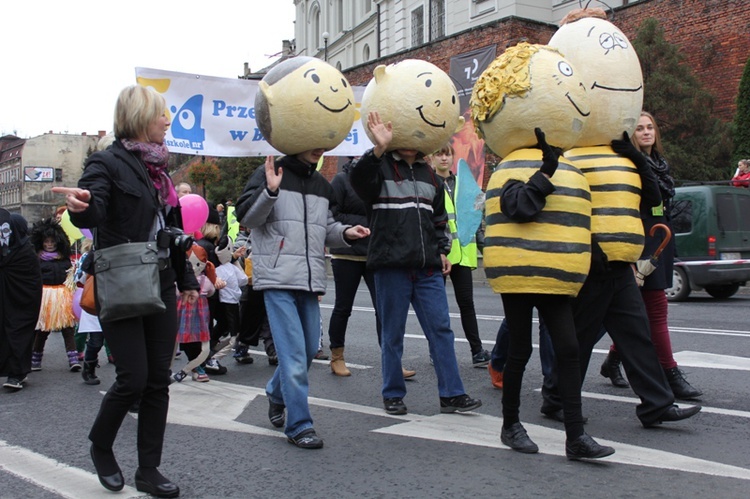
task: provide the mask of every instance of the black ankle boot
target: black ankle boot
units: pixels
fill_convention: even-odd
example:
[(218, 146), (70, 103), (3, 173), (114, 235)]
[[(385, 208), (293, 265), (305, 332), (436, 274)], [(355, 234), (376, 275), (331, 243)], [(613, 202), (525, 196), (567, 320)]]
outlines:
[(89, 385), (96, 385), (100, 384), (100, 379), (96, 376), (95, 372), (97, 365), (96, 361), (91, 362), (85, 360), (84, 365), (82, 372), (82, 376), (85, 383)]
[(135, 476), (136, 490), (147, 493), (156, 497), (167, 498), (174, 498), (179, 496), (180, 491), (178, 486), (165, 477), (155, 468), (143, 467), (139, 467), (136, 471)]
[(683, 399), (681, 400), (693, 399), (701, 396), (702, 392), (690, 385), (684, 376), (684, 373), (677, 367), (665, 370), (666, 377), (676, 399)]
[(620, 367), (620, 361), (619, 354), (616, 352), (610, 351), (600, 369), (600, 373), (604, 378), (609, 378), (613, 386), (620, 388), (627, 388), (630, 386), (623, 376)]

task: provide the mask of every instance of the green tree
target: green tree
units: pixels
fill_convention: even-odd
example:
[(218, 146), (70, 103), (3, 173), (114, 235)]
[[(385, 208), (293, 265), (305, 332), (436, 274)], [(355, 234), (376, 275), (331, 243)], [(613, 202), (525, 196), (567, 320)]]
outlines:
[(731, 150), (731, 126), (713, 116), (713, 97), (696, 78), (676, 45), (665, 40), (664, 31), (656, 19), (648, 18), (642, 23), (632, 43), (640, 59), (644, 80), (644, 108), (655, 116), (659, 126), (666, 157), (670, 164), (673, 176), (678, 180), (706, 181), (726, 179)]
[(206, 186), (209, 184), (215, 184), (221, 179), (222, 175), (216, 163), (212, 161), (203, 161), (192, 165), (189, 169), (188, 174), (189, 179), (197, 186), (201, 186), (201, 194), (206, 200), (207, 198)]
[(750, 158), (750, 58), (745, 65), (742, 78), (741, 77), (736, 103), (737, 108), (734, 120), (733, 132), (734, 142), (734, 147), (731, 164), (731, 172), (734, 173), (734, 167), (740, 159)]
[(239, 197), (242, 193), (250, 177), (256, 168), (264, 164), (265, 157), (240, 157), (238, 158), (219, 158), (217, 162), (218, 168), (221, 173), (221, 181), (207, 185), (207, 198), (217, 203), (225, 203), (230, 200), (236, 202)]

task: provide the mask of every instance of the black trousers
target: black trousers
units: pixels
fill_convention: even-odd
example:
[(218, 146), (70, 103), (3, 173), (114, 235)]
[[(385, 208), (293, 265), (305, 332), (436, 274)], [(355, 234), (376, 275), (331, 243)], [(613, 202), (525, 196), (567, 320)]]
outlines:
[(519, 420), (520, 397), (523, 374), (527, 363), (532, 353), (532, 313), (535, 306), (547, 326), (554, 350), (559, 372), (559, 384), (558, 388), (564, 413), (566, 435), (571, 441), (583, 434), (583, 418), (582, 414), (580, 365), (578, 357), (579, 351), (569, 296), (519, 293), (515, 294), (507, 293), (501, 295), (506, 318), (509, 329), (509, 343), (507, 360), (504, 367), (503, 390), (502, 399), (504, 424), (506, 428)]
[(458, 264), (451, 267), (451, 271), (449, 275), (453, 286), (457, 304), (459, 309), (462, 327), (466, 338), (470, 346), (472, 355), (480, 352), (484, 349), (479, 334), (473, 297), (473, 291), (472, 268)]
[(167, 307), (165, 312), (157, 314), (111, 322), (101, 321), (104, 337), (116, 361), (116, 380), (105, 395), (89, 435), (92, 444), (105, 449), (111, 449), (119, 429), (132, 404), (140, 399), (137, 436), (138, 461), (140, 467), (156, 467), (160, 466), (169, 401), (169, 372), (177, 331), (175, 272), (169, 268), (160, 272), (161, 297)]
[(238, 341), (246, 345), (257, 346), (260, 338), (261, 326), (264, 322), (267, 315), (262, 291), (255, 291), (252, 286), (248, 285), (243, 290), (239, 304), (239, 315), (240, 319), (239, 326)]
[[(642, 401), (636, 408), (636, 415), (644, 425), (655, 423), (664, 412), (674, 404), (674, 397), (659, 361), (650, 335), (649, 322), (644, 303), (630, 266), (621, 262), (612, 262), (610, 271), (605, 277), (600, 275), (589, 276), (579, 294), (573, 301), (573, 312), (580, 351), (581, 379), (584, 380), (592, 352), (603, 325), (615, 343), (628, 379), (633, 390)], [(560, 405), (555, 387), (547, 387), (543, 392), (544, 399), (543, 412)]]
[(349, 318), (352, 310), (357, 290), (363, 277), (368, 288), (373, 306), (376, 310), (376, 328), (379, 345), (381, 336), (381, 327), (380, 320), (377, 314), (374, 273), (366, 269), (366, 262), (357, 261), (335, 258), (331, 262), (335, 286), (335, 301), (329, 324), (329, 332), (330, 348), (345, 347), (345, 336)]

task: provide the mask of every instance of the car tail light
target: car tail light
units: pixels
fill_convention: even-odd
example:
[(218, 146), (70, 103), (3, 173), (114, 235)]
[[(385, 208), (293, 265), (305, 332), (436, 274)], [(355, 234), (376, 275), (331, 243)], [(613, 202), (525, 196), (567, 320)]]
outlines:
[(709, 236), (708, 239), (708, 255), (711, 257), (715, 258), (716, 256), (716, 237), (714, 236)]

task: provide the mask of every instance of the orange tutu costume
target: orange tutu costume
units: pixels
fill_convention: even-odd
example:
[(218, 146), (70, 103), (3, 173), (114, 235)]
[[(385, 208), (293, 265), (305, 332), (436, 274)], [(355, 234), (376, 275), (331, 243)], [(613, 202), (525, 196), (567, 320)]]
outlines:
[(58, 331), (64, 328), (70, 327), (74, 327), (76, 323), (76, 319), (73, 313), (73, 294), (70, 288), (64, 284), (58, 285), (43, 285), (42, 300), (39, 317), (35, 329), (43, 331)]

